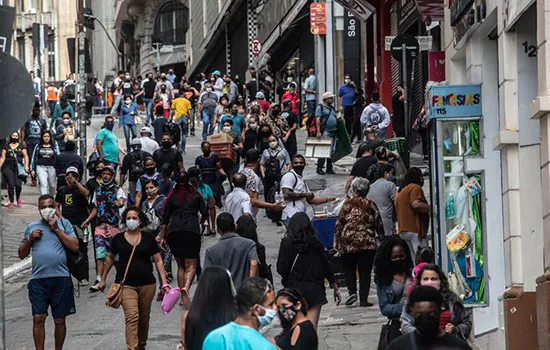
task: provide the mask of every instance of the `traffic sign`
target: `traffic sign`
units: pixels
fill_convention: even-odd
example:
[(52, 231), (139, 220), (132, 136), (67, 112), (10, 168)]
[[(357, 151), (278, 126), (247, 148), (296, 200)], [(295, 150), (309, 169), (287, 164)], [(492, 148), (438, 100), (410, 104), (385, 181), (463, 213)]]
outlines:
[[(423, 51), (429, 51), (432, 49), (433, 37), (431, 36), (415, 36), (418, 41), (420, 45), (420, 50)], [(385, 39), (385, 51), (391, 51), (391, 44), (395, 36), (386, 36)]]
[(403, 45), (405, 48), (405, 53), (407, 60), (414, 59), (418, 56), (419, 51), (420, 47), (418, 40), (411, 34), (406, 33), (398, 35), (394, 38), (391, 44), (391, 53), (394, 58), (399, 61), (403, 61)]
[(254, 56), (259, 56), (262, 50), (262, 44), (261, 40), (257, 37), (253, 39), (251, 43), (251, 51)]
[(158, 50), (162, 49), (163, 45), (164, 44), (160, 41), (156, 41), (152, 43), (152, 45), (154, 49), (154, 50)]

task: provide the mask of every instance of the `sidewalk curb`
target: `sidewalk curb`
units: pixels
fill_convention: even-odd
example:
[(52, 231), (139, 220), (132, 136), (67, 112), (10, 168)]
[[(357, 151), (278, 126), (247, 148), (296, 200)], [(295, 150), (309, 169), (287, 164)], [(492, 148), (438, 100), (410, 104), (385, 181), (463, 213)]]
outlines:
[(14, 264), (6, 268), (4, 268), (3, 274), (4, 280), (8, 279), (30, 268), (32, 264), (32, 258), (28, 257), (22, 261)]

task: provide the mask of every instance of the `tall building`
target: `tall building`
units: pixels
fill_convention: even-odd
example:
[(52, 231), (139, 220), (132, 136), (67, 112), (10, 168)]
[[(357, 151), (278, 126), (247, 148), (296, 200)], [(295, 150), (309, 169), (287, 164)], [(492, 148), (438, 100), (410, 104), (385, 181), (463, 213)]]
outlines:
[[(33, 46), (32, 24), (41, 22), (48, 25), (49, 30), (46, 34), (46, 50), (43, 58), (44, 66), (44, 81), (59, 81), (64, 80), (67, 73), (71, 72), (67, 39), (75, 37), (76, 30), (77, 12), (76, 1), (56, 0), (9, 0), (7, 5), (16, 7), (16, 17), (15, 32), (13, 37), (12, 50), (13, 56), (19, 59), (29, 71), (38, 71), (38, 51)], [(42, 13), (39, 12), (42, 7)]]

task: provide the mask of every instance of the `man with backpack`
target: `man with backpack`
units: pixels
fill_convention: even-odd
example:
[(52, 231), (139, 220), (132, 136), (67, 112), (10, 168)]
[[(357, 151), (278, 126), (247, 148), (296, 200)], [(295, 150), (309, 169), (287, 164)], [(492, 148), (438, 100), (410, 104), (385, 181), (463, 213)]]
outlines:
[(128, 202), (130, 204), (136, 203), (136, 183), (141, 176), (145, 174), (145, 167), (144, 162), (146, 157), (152, 157), (152, 155), (146, 152), (141, 149), (142, 144), (140, 138), (134, 138), (131, 143), (131, 151), (123, 159), (120, 174), (119, 185), (123, 186), (127, 178), (129, 181)]
[[(319, 139), (322, 137), (328, 137), (332, 139), (331, 154), (333, 153), (336, 147), (337, 119), (336, 112), (333, 106), (334, 104), (334, 94), (331, 92), (325, 92), (322, 96), (323, 103), (318, 105), (316, 109), (315, 114), (316, 137)], [(335, 174), (332, 164), (332, 160), (330, 157), (326, 159), (327, 166), (326, 167), (326, 174), (323, 169), (325, 164), (325, 158), (319, 158), (317, 162), (317, 174), (321, 175), (330, 174)]]
[(373, 102), (364, 109), (360, 119), (363, 131), (367, 130), (375, 133), (376, 139), (382, 141), (386, 139), (386, 130), (390, 123), (390, 115), (386, 107), (380, 103), (380, 95), (377, 91), (372, 94), (372, 100)]
[[(31, 117), (25, 124), (23, 128), (22, 138), (25, 142), (27, 147), (27, 151), (29, 155), (32, 155), (36, 146), (41, 142), (41, 136), (43, 132), (48, 130), (47, 124), (45, 119), (41, 115), (40, 109), (40, 105), (36, 102), (32, 111)], [(37, 183), (36, 177), (33, 177), (31, 185), (34, 187)]]

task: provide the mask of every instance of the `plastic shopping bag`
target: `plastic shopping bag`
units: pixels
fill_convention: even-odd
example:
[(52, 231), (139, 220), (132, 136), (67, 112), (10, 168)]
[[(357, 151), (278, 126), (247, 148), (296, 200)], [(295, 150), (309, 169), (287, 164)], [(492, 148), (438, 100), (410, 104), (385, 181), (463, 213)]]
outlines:
[(180, 297), (180, 293), (181, 293), (179, 288), (172, 288), (167, 292), (165, 293), (162, 302), (161, 306), (163, 314), (167, 314), (174, 308), (178, 301)]

